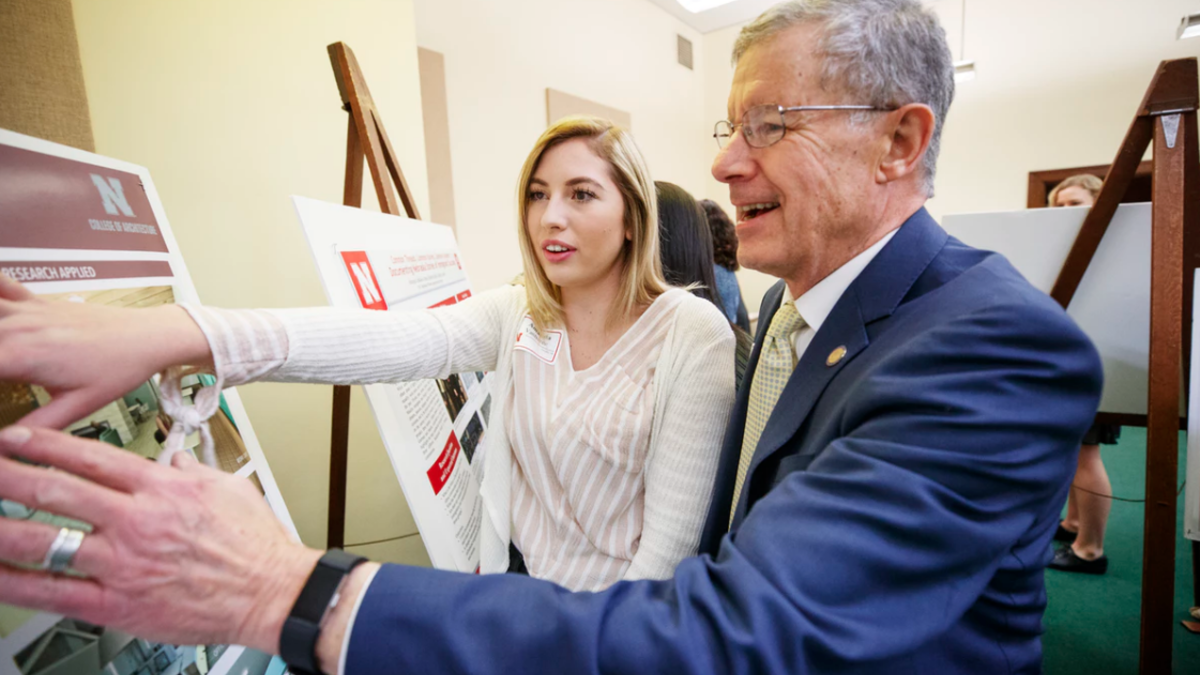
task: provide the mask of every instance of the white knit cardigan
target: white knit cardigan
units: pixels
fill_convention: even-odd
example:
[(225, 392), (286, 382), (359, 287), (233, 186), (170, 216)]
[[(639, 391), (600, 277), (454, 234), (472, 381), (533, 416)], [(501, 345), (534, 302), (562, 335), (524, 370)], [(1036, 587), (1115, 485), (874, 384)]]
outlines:
[[(253, 381), (361, 384), (400, 382), (480, 370), (493, 371), (493, 402), (484, 441), (484, 467), (481, 491), (485, 511), (480, 544), (480, 568), (485, 574), (507, 570), (511, 522), (512, 450), (506, 428), (515, 344), (520, 323), (527, 313), (524, 287), (511, 286), (489, 291), (447, 308), (399, 313), (325, 308), (269, 310), (220, 310), (185, 305), (205, 334), (213, 351), (216, 372), (227, 387)], [(679, 561), (696, 553), (714, 481), (724, 430), (734, 399), (734, 335), (717, 307), (688, 293), (675, 310), (654, 374), (654, 416), (645, 471), (645, 505), (642, 539), (624, 578), (668, 578)]]

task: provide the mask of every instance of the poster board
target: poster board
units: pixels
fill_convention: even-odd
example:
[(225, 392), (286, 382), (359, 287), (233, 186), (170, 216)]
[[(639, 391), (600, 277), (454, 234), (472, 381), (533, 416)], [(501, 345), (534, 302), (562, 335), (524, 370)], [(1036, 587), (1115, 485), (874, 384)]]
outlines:
[[(1147, 414), (1149, 349), (1151, 209), (1149, 202), (1120, 205), (1067, 311), (1092, 340), (1101, 354), (1106, 382), (1099, 409), (1102, 413)], [(1087, 207), (1068, 207), (945, 216), (943, 226), (951, 234), (972, 247), (1001, 252), (1036, 288), (1049, 293), (1088, 211)]]
[[(144, 307), (199, 300), (148, 171), (142, 167), (0, 129), (0, 271), (41, 297), (122, 307)], [(192, 668), (202, 675), (275, 675), (283, 670), (282, 660), (238, 646), (186, 646), (151, 643), (126, 634), (47, 613), (35, 613), (0, 604), (0, 675), (172, 675)], [(157, 379), (152, 378), (130, 393), (66, 428), (72, 435), (96, 439), (155, 460), (165, 439)], [(298, 536), (237, 392), (230, 388), (223, 393), (224, 407), (210, 420), (220, 469), (252, 481), (294, 538)], [(24, 384), (0, 381), (0, 426), (9, 425), (49, 399), (44, 390)], [(0, 499), (0, 516), (76, 526), (81, 524)], [(200, 383), (197, 375), (184, 379), (185, 398), (191, 396)], [(184, 441), (189, 450), (199, 445), (198, 433)]]
[[(477, 571), (479, 563), (478, 540), (484, 511), (478, 491), (482, 467), (482, 443), (491, 406), (491, 376), (483, 372), (453, 375), (446, 380), (424, 380), (395, 384), (373, 384), (364, 387), (387, 452), (434, 567), (467, 572)], [(445, 226), (298, 197), (292, 197), (330, 303), (333, 307), (398, 312), (450, 305), (470, 297), (472, 291), (451, 229)]]

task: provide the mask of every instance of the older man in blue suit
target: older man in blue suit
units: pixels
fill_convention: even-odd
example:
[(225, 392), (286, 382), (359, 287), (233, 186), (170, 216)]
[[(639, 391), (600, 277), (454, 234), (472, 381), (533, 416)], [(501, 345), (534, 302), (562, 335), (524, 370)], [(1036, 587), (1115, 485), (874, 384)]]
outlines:
[[(682, 562), (670, 580), (622, 582), (601, 593), (572, 594), (543, 581), (512, 575), (481, 577), (388, 565), (360, 565), (349, 575), (336, 608), (316, 614), (307, 638), (322, 671), (355, 675), (399, 672), (544, 673), (1023, 673), (1040, 671), (1043, 570), (1082, 436), (1093, 418), (1101, 387), (1100, 363), (1091, 344), (1054, 302), (1035, 290), (1000, 256), (969, 248), (946, 234), (922, 208), (932, 191), (938, 139), (953, 92), (951, 57), (937, 20), (915, 0), (810, 0), (779, 4), (743, 30), (735, 48), (736, 72), (713, 174), (728, 186), (737, 211), (741, 262), (783, 279), (765, 296), (749, 376), (730, 426), (700, 555)], [(291, 548), (259, 526), (238, 555), (172, 563), (169, 551), (128, 544), (140, 556), (160, 556), (155, 571), (185, 590), (164, 603), (152, 593), (130, 598), (104, 573), (89, 582), (0, 569), (0, 599), (116, 623), (163, 640), (240, 642), (274, 652), (287, 615), (321, 552)], [(142, 484), (169, 485), (129, 509), (155, 510), (155, 516), (207, 519), (226, 540), (248, 527), (221, 527), (222, 511), (245, 522), (248, 509), (203, 507), (229, 491), (187, 488), (186, 480), (213, 481), (200, 466), (178, 471), (130, 464)], [(10, 432), (1, 433), (0, 452), (58, 465), (123, 490), (125, 456), (48, 432)], [(0, 523), (0, 558), (20, 559), (12, 530)], [(120, 546), (123, 528), (110, 526), (89, 538)], [(172, 492), (191, 495), (187, 508), (165, 508)], [(43, 476), (47, 485), (69, 478), (59, 472)]]

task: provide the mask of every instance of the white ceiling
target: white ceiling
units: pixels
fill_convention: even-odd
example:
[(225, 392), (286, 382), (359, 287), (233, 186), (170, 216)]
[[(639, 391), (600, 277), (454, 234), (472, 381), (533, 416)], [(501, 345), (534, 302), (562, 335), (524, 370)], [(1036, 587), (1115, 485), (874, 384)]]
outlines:
[(749, 21), (780, 0), (735, 0), (728, 4), (698, 13), (691, 13), (675, 0), (648, 0), (703, 34)]

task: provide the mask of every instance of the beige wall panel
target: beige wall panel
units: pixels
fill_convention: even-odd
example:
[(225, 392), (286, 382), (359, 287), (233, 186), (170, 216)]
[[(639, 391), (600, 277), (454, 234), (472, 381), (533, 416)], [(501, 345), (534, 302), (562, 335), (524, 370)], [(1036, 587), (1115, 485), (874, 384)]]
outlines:
[(421, 92), (430, 201), (430, 221), (455, 228), (455, 211), (453, 178), (451, 160), (449, 123), (447, 104), (444, 55), (434, 51), (419, 47), (418, 56), (420, 72)]
[(556, 121), (571, 115), (591, 115), (610, 120), (625, 129), (633, 131), (630, 113), (550, 88), (546, 89), (547, 112), (547, 125), (552, 124)]
[[(344, 40), (355, 52), (420, 210), (429, 210), (420, 91), (412, 0), (311, 0), (306, 2), (211, 0), (75, 0), (74, 12), (98, 153), (148, 166), (203, 302), (223, 307), (282, 307), (327, 304), (289, 196), (296, 194), (336, 203), (342, 202), (347, 124), (325, 45)], [(302, 539), (311, 546), (324, 546), (327, 518), (331, 387), (306, 385), (258, 384), (241, 388), (246, 408)], [(411, 535), (415, 530), (363, 396), (353, 395), (348, 496), (347, 542)], [(378, 209), (368, 178), (364, 208)]]
[(6, 129), (90, 151), (94, 146), (72, 10), (71, 0), (4, 0), (0, 6), (0, 128)]

